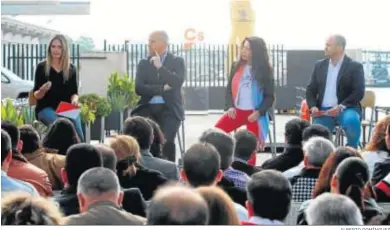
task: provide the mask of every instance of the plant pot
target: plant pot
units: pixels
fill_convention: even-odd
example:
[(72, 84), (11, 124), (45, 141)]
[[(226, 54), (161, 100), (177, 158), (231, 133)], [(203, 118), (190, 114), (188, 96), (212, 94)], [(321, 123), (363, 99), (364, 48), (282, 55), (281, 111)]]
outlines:
[(124, 115), (124, 111), (112, 111), (105, 119), (105, 130), (112, 130), (121, 131), (123, 127), (124, 118), (123, 113)]
[(85, 143), (90, 143), (91, 139), (91, 126), (89, 125), (85, 125), (84, 128), (84, 133)]
[(105, 117), (96, 117), (95, 122), (91, 124), (91, 140), (97, 140), (100, 142), (104, 142), (105, 132), (104, 133), (105, 125)]

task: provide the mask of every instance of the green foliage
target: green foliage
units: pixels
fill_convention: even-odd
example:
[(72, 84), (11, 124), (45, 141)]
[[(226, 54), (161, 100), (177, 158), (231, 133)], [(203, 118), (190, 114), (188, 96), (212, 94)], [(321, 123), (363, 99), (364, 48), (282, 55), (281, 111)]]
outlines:
[(81, 104), (80, 118), (81, 120), (85, 125), (89, 125), (95, 121), (96, 117), (93, 111), (85, 104)]
[(24, 124), (23, 114), (19, 112), (13, 104), (11, 99), (7, 98), (4, 103), (2, 100), (1, 107), (1, 120), (7, 120), (19, 127), (20, 126)]
[(95, 117), (103, 117), (108, 116), (111, 112), (111, 106), (107, 99), (96, 94), (92, 93), (91, 94), (87, 94), (79, 96), (79, 102), (84, 105), (86, 105), (91, 112), (95, 114)]
[(84, 36), (80, 36), (78, 39), (72, 42), (74, 44), (79, 45), (79, 50), (80, 52), (84, 52), (93, 51), (95, 49), (95, 45), (93, 39), (90, 37)]
[(96, 116), (105, 117), (109, 115), (111, 113), (112, 109), (110, 104), (107, 98), (103, 97), (101, 97), (97, 105)]
[(135, 80), (130, 77), (126, 74), (121, 77), (116, 71), (110, 75), (109, 79), (108, 90), (108, 100), (111, 105), (113, 110), (122, 111), (126, 108), (131, 108), (135, 105), (138, 100), (138, 96), (135, 92)]

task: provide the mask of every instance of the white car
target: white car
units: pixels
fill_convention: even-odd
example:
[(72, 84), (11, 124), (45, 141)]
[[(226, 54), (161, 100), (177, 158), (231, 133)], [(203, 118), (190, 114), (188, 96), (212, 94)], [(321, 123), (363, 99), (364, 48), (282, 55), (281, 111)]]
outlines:
[(17, 99), (28, 98), (28, 94), (33, 88), (34, 83), (31, 81), (24, 80), (11, 71), (5, 68), (1, 68), (1, 99), (9, 98), (13, 99)]

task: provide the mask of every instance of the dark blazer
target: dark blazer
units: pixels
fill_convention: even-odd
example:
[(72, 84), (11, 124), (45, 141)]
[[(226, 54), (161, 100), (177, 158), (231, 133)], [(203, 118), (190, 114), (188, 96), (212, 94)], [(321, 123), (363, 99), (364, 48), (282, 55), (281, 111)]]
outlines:
[[(363, 99), (365, 90), (365, 83), (364, 72), (362, 64), (355, 61), (345, 55), (338, 75), (337, 82), (337, 92), (338, 104), (341, 104), (347, 107), (355, 107), (360, 109), (360, 101)], [(306, 93), (306, 98), (309, 108), (316, 107), (320, 108), (323, 100), (326, 86), (326, 82), (328, 70), (330, 59), (327, 58), (317, 61), (313, 73), (307, 86)]]
[[(262, 85), (263, 94), (264, 94), (262, 103), (261, 104), (257, 109), (259, 111), (260, 115), (264, 115), (272, 106), (274, 102), (275, 98), (275, 86), (273, 77), (273, 73), (271, 73), (271, 81), (267, 82), (267, 85), (263, 86)], [(232, 94), (232, 81), (235, 74), (238, 69), (239, 65), (239, 62), (234, 62), (232, 65), (229, 76), (228, 83), (226, 90), (225, 103), (225, 109), (227, 110), (232, 107), (234, 107), (234, 100)], [(257, 75), (255, 78), (257, 79)]]
[(134, 215), (129, 213), (112, 203), (107, 201), (101, 201), (91, 205), (86, 212), (68, 217), (65, 221), (65, 225), (146, 225), (146, 219), (142, 217)]
[(299, 165), (303, 160), (304, 159), (304, 155), (303, 151), (301, 147), (286, 147), (283, 153), (279, 155), (264, 162), (261, 166), (264, 169), (273, 169), (278, 171), (283, 172), (294, 167)]
[(146, 211), (145, 213), (146, 208), (146, 204), (141, 192), (139, 188), (128, 188), (126, 189), (122, 189), (123, 193), (124, 193), (123, 197), (122, 206), (124, 210), (135, 215), (146, 217)]
[(239, 171), (246, 173), (249, 176), (253, 175), (253, 174), (261, 171), (262, 169), (259, 167), (254, 166), (249, 164), (238, 161), (234, 161), (232, 164), (232, 168)]
[[(135, 92), (141, 97), (136, 108), (132, 112), (132, 114), (136, 114), (138, 110), (144, 106), (148, 105), (148, 103), (153, 96), (160, 95), (164, 98), (165, 104), (179, 120), (184, 120), (184, 110), (183, 108), (181, 88), (185, 80), (186, 72), (185, 63), (183, 58), (175, 56), (168, 52), (162, 67), (158, 70), (150, 61), (151, 57), (142, 60), (138, 63), (135, 82)], [(163, 88), (166, 83), (173, 88), (164, 92)]]
[(54, 200), (58, 203), (63, 214), (66, 216), (77, 214), (79, 213), (79, 205), (77, 195), (77, 188), (74, 186), (68, 186), (62, 190), (60, 194), (54, 196)]
[(167, 179), (177, 181), (179, 178), (179, 172), (177, 167), (175, 163), (162, 159), (154, 157), (153, 156), (148, 150), (141, 150), (141, 155), (140, 164), (149, 169), (155, 170), (162, 173)]

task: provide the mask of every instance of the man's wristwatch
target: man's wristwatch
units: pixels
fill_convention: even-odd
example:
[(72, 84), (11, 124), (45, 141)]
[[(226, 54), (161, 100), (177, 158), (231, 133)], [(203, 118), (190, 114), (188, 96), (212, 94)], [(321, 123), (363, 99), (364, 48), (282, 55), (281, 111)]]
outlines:
[(344, 109), (347, 107), (341, 104), (339, 106), (341, 112), (345, 110)]

